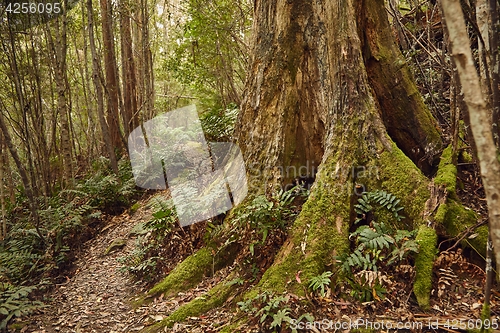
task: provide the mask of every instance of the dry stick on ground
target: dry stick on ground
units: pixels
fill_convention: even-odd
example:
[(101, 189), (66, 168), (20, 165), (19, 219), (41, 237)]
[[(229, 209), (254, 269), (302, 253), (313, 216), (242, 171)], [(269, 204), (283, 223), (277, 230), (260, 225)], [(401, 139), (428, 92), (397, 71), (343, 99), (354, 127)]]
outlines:
[[(500, 166), (490, 124), (489, 112), (486, 101), (482, 93), (478, 76), (473, 60), (461, 5), (459, 0), (441, 0), (451, 44), (452, 55), (459, 74), (465, 101), (469, 109), (471, 129), (476, 143), (482, 179), (488, 205), (489, 215), (490, 232), (494, 246), (500, 250)], [(496, 262), (500, 264), (500, 251), (495, 251)]]

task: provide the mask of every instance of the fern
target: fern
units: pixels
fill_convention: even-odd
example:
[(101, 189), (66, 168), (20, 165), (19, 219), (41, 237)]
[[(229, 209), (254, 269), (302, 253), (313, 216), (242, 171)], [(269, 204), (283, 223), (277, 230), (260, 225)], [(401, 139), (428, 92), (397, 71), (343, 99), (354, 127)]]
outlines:
[(394, 239), (386, 233), (388, 232), (385, 227), (384, 223), (373, 223), (374, 227), (373, 229), (368, 227), (362, 228), (358, 234), (359, 236), (358, 240), (368, 248), (371, 249), (376, 250), (385, 248), (389, 249), (392, 243), (394, 245)]
[(45, 306), (42, 302), (29, 300), (28, 295), (37, 288), (33, 286), (21, 286), (17, 287), (7, 284), (0, 284), (0, 330), (6, 329), (10, 320), (15, 317), (20, 317), (29, 314), (34, 311)]
[[(354, 296), (363, 300), (379, 299), (385, 291), (381, 284), (388, 283), (387, 276), (379, 272), (381, 268), (403, 261), (409, 254), (418, 252), (418, 244), (414, 239), (416, 232), (404, 230), (391, 230), (386, 223), (374, 220), (368, 225), (362, 225), (349, 235), (349, 239), (355, 243), (356, 249), (351, 253), (335, 257), (341, 264), (341, 269), (346, 275)], [(405, 217), (398, 213), (404, 208), (399, 205), (400, 201), (392, 194), (385, 191), (364, 192), (354, 207), (355, 211), (359, 216), (354, 223), (358, 223), (365, 218), (368, 213), (373, 211), (375, 204), (391, 213), (398, 222)]]
[(380, 190), (370, 192), (366, 192), (358, 199), (358, 203), (354, 207), (354, 209), (357, 214), (361, 216), (356, 219), (354, 223), (359, 223), (367, 213), (373, 211), (373, 204), (376, 203), (381, 207), (392, 213), (395, 219), (399, 222), (405, 217), (398, 213), (404, 208), (399, 205), (400, 201), (397, 197), (390, 193)]
[(325, 271), (321, 275), (311, 278), (309, 286), (313, 291), (315, 291), (319, 290), (321, 296), (325, 298), (325, 286), (329, 285), (331, 281), (330, 276), (334, 275), (333, 274), (333, 273), (329, 271)]

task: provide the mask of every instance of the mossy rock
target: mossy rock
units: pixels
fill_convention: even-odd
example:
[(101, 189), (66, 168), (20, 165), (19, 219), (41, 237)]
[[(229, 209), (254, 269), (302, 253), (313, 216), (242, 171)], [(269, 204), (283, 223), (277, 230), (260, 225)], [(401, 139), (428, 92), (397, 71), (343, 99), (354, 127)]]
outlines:
[(118, 239), (113, 240), (111, 244), (108, 246), (104, 252), (104, 255), (107, 255), (122, 248), (126, 245), (127, 241), (126, 240), (121, 238), (116, 238)]

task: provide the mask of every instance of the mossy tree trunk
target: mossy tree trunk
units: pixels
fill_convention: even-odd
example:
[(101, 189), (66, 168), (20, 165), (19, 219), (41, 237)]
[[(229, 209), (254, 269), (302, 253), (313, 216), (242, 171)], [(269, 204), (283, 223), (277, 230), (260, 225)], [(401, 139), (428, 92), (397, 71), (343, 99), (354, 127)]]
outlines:
[[(439, 153), (442, 145), (438, 127), (418, 92), (403, 58), (395, 46), (382, 0), (352, 1), (254, 0), (254, 32), (251, 65), (236, 130), (238, 144), (244, 155), (249, 181), (250, 196), (270, 192), (276, 187), (293, 183), (297, 177), (316, 177), (310, 195), (290, 231), (288, 238), (253, 292), (263, 289), (270, 291), (291, 290), (298, 294), (303, 293), (309, 278), (322, 272), (328, 264), (333, 264), (333, 257), (349, 250), (348, 232), (355, 218), (352, 205), (362, 191), (385, 190), (400, 198), (407, 218), (403, 220), (409, 229), (424, 225), (424, 213), (426, 202), (430, 197), (429, 180), (422, 171), (428, 172), (434, 167), (435, 155)], [(295, 277), (300, 270), (302, 282), (300, 286)], [(429, 292), (424, 282), (421, 293)], [(432, 261), (432, 248), (426, 254)]]
[[(392, 138), (403, 151), (426, 171), (430, 170), (430, 163), (442, 147), (436, 123), (425, 106), (402, 56), (395, 45), (382, 1), (370, 0), (355, 3), (348, 1), (336, 4), (320, 1), (313, 4), (308, 1), (264, 1), (255, 1), (254, 37), (250, 72), (237, 129), (238, 143), (244, 154), (249, 169), (266, 181), (280, 179), (284, 184), (299, 176), (309, 176), (324, 158), (325, 148), (337, 145), (349, 127), (357, 126), (368, 119), (367, 131), (380, 137), (386, 133), (380, 118), (385, 123)], [(341, 129), (340, 135), (333, 135), (335, 126)], [(357, 127), (353, 135), (359, 134), (362, 129)], [(364, 137), (359, 137), (355, 141), (363, 141)], [(362, 150), (363, 144), (355, 150)], [(259, 180), (252, 183), (260, 185)]]
[(401, 198), (408, 218), (405, 222), (415, 226), (421, 224), (425, 202), (429, 197), (428, 180), (414, 163), (419, 163), (426, 172), (432, 168), (434, 157), (441, 149), (441, 140), (435, 120), (424, 105), (405, 62), (394, 44), (384, 7), (383, 1), (376, 0), (331, 2), (327, 1), (272, 1), (264, 0), (255, 2), (253, 63), (237, 128), (238, 143), (245, 157), (253, 192), (262, 193), (277, 185), (283, 185), (304, 174), (299, 171), (315, 171), (306, 166), (320, 165), (311, 194), (295, 224), (289, 238), (278, 255), (274, 264), (265, 274), (260, 284), (262, 288), (283, 289), (291, 281), (295, 283), (294, 275), (299, 269), (306, 278), (319, 273), (332, 261), (332, 255), (348, 249), (348, 230), (353, 221), (352, 204), (356, 186), (364, 190), (384, 189)]

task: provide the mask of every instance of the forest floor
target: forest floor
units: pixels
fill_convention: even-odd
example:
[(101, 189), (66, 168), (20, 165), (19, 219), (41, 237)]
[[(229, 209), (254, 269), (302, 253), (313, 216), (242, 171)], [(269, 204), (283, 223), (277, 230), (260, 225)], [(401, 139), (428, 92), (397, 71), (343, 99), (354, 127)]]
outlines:
[[(95, 333), (136, 332), (165, 318), (181, 305), (197, 297), (201, 296), (227, 276), (232, 267), (226, 268), (203, 280), (196, 288), (167, 299), (160, 296), (148, 304), (134, 308), (133, 301), (145, 293), (152, 284), (134, 281), (129, 274), (120, 269), (123, 265), (118, 259), (131, 253), (135, 249), (137, 235), (131, 232), (137, 224), (149, 221), (154, 211), (147, 203), (151, 198), (147, 197), (138, 202), (139, 209), (133, 213), (126, 211), (109, 219), (97, 236), (83, 244), (76, 258), (72, 272), (64, 283), (57, 285), (45, 298), (46, 307), (38, 313), (22, 320), (24, 324), (17, 332), (53, 333), (60, 332)], [(484, 270), (478, 265), (471, 263), (460, 250), (442, 254), (436, 261), (431, 309), (426, 312), (420, 311), (412, 295), (410, 281), (403, 279), (388, 287), (385, 299), (374, 302), (361, 302), (339, 298), (336, 292), (329, 290), (326, 297), (307, 297), (311, 307), (303, 308), (304, 300), (292, 295), (288, 305), (293, 314), (311, 312), (317, 320), (327, 319), (334, 323), (370, 318), (374, 320), (398, 322), (423, 322), (423, 332), (465, 332), (463, 327), (480, 317), (484, 288)], [(238, 318), (245, 318), (248, 314), (237, 310), (233, 295), (224, 307), (213, 310), (199, 317), (191, 317), (181, 324), (176, 324), (165, 332), (215, 333)], [(238, 327), (237, 332), (264, 332), (257, 319), (253, 318)], [(492, 316), (498, 319), (500, 314), (500, 294), (494, 286), (492, 298)], [(105, 256), (106, 250), (115, 240), (124, 240), (124, 245)], [(481, 200), (466, 198), (476, 211), (484, 214)], [(478, 199), (483, 193), (474, 193), (473, 188), (467, 188), (467, 181), (465, 190)], [(184, 237), (180, 242), (189, 243), (189, 238)], [(332, 328), (323, 332), (339, 331)], [(185, 248), (178, 251), (186, 252)]]
[[(146, 292), (151, 285), (144, 282), (135, 282), (128, 273), (120, 269), (123, 265), (118, 259), (131, 253), (135, 247), (137, 236), (132, 231), (134, 227), (151, 219), (154, 210), (147, 204), (152, 197), (146, 197), (138, 203), (139, 209), (132, 214), (127, 211), (111, 218), (97, 235), (82, 245), (82, 249), (75, 259), (72, 272), (65, 282), (56, 286), (45, 298), (46, 307), (38, 313), (28, 318), (23, 318), (15, 326), (22, 327), (16, 332), (47, 333), (73, 332), (78, 333), (103, 333), (136, 332), (163, 319), (175, 310), (178, 306), (206, 293), (211, 287), (221, 281), (222, 276), (226, 275), (229, 268), (216, 273), (214, 277), (207, 278), (192, 290), (185, 293), (179, 293), (175, 298), (167, 299), (160, 297), (145, 305), (135, 308), (132, 303)], [(192, 325), (187, 325), (188, 329), (178, 323), (173, 330), (179, 332), (207, 332), (202, 329), (191, 329)], [(105, 255), (106, 250), (115, 240), (125, 240), (125, 245)], [(162, 193), (158, 194), (168, 196)]]
[[(98, 235), (84, 244), (74, 263), (75, 270), (71, 278), (67, 277), (67, 282), (56, 286), (54, 290), (48, 295), (47, 307), (39, 314), (31, 317), (29, 325), (24, 327), (20, 332), (36, 332), (40, 333), (65, 332), (131, 332), (138, 331), (144, 327), (145, 320), (150, 320), (161, 313), (165, 313), (170, 305), (168, 301), (155, 303), (150, 306), (133, 309), (130, 301), (132, 297), (146, 290), (146, 284), (134, 282), (127, 273), (119, 271), (122, 265), (117, 259), (134, 250), (135, 236), (130, 235), (132, 228), (139, 223), (147, 221), (151, 216), (151, 211), (141, 203), (140, 208), (131, 216), (127, 211), (117, 216), (112, 217)], [(122, 239), (126, 241), (125, 245), (121, 248), (106, 255), (103, 254), (113, 241)]]

